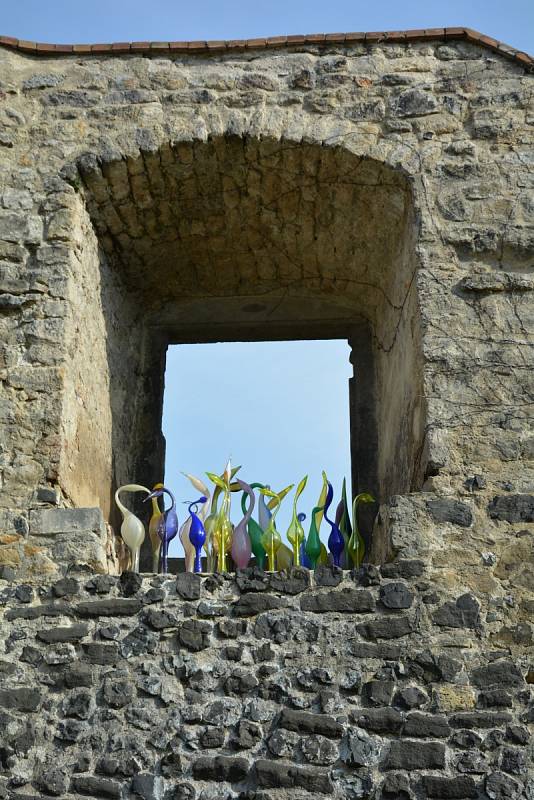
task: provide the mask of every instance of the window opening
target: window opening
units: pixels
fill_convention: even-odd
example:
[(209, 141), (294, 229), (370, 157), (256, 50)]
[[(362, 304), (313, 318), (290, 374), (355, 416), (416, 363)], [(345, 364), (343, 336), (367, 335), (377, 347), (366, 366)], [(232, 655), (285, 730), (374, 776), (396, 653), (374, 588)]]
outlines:
[[(292, 483), (296, 486), (305, 474), (309, 480), (299, 502), (299, 510), (306, 512), (305, 533), (309, 527), (312, 508), (316, 505), (322, 486), (322, 469), (334, 487), (334, 500), (330, 513), (334, 515), (345, 477), (350, 503), (351, 485), (349, 398), (349, 380), (353, 372), (349, 359), (350, 350), (347, 340), (320, 340), (260, 342), (237, 342), (171, 345), (167, 353), (163, 417), (163, 432), (166, 440), (165, 483), (177, 497), (180, 525), (188, 514), (183, 501), (196, 499), (196, 491), (182, 473), (187, 472), (208, 483), (206, 471), (221, 473), (230, 457), (234, 466), (242, 465), (238, 477), (247, 482), (263, 482), (276, 491)], [(283, 503), (277, 516), (277, 528), (285, 544), (292, 511), (292, 491)], [(242, 517), (239, 493), (232, 500), (232, 522), (237, 523)], [(170, 546), (170, 559), (184, 556), (178, 536)], [(330, 530), (324, 521), (320, 533), (325, 545)]]

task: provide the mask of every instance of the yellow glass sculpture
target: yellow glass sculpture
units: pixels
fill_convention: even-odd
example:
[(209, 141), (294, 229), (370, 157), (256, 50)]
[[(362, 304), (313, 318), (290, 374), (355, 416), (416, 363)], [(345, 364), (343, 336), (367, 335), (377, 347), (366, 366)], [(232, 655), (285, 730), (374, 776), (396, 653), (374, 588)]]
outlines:
[[(204, 546), (207, 558), (207, 572), (214, 572), (218, 559), (216, 543), (219, 537), (218, 530), (218, 524), (220, 517), (218, 506), (219, 497), (224, 490), (225, 470), (221, 476), (214, 476), (218, 480), (213, 480), (213, 473), (206, 473), (210, 479), (215, 483), (215, 488), (212, 497), (210, 514), (207, 514), (208, 504), (206, 504), (206, 516), (204, 520), (204, 527), (206, 535)], [(230, 491), (241, 491), (239, 483), (235, 482), (230, 484)], [(238, 466), (230, 469), (230, 474), (232, 479), (242, 467)]]
[(348, 552), (353, 563), (356, 568), (360, 568), (365, 552), (365, 543), (359, 531), (358, 522), (358, 508), (361, 503), (372, 503), (376, 502), (375, 498), (370, 494), (365, 492), (357, 495), (354, 500), (353, 507), (352, 533), (348, 543)]
[(267, 554), (268, 564), (269, 571), (276, 571), (276, 555), (282, 543), (280, 535), (276, 529), (275, 520), (283, 498), (292, 488), (293, 484), (278, 493), (274, 492), (268, 487), (260, 489), (260, 493), (267, 497), (271, 498), (268, 505), (270, 511), (272, 507), (272, 514), (261, 538), (261, 542)]
[(292, 546), (293, 556), (293, 564), (299, 567), (301, 562), (300, 555), (300, 551), (301, 545), (304, 540), (304, 530), (302, 524), (305, 515), (297, 514), (297, 502), (305, 487), (309, 476), (305, 476), (298, 484), (293, 502), (293, 512), (291, 522), (287, 532), (287, 536), (288, 540)]
[[(163, 513), (159, 507), (159, 498), (154, 496), (151, 500), (152, 504), (152, 514), (149, 523), (149, 535), (151, 543), (153, 560), (152, 561), (152, 571), (157, 574), (159, 570), (159, 563), (162, 541), (158, 531), (160, 525), (164, 522), (163, 517)], [(163, 488), (163, 483), (157, 483), (153, 486), (153, 490), (157, 490)]]
[(217, 487), (221, 489), (223, 496), (221, 507), (216, 516), (212, 533), (212, 546), (216, 554), (217, 562), (217, 572), (227, 572), (227, 554), (231, 548), (233, 527), (230, 519), (231, 503), (231, 481), (232, 473), (230, 461), (228, 461), (223, 477), (221, 478), (213, 473), (206, 473), (208, 477)]
[(276, 558), (277, 566), (278, 570), (289, 570), (293, 564), (293, 551), (282, 542), (281, 543), (277, 551)]
[(120, 486), (115, 493), (115, 501), (123, 517), (123, 521), (121, 527), (121, 536), (130, 551), (130, 567), (133, 572), (139, 572), (139, 559), (140, 549), (145, 537), (145, 528), (143, 522), (127, 508), (123, 504), (119, 499), (121, 492), (144, 492), (150, 495), (150, 490), (142, 485), (132, 484)]

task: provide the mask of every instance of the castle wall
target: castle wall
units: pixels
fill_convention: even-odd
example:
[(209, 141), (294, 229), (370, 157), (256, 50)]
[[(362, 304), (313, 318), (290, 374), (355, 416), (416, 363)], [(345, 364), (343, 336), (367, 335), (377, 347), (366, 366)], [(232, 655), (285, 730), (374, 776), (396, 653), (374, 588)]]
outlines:
[[(2, 657), (9, 742), (1, 755), (5, 793), (164, 796), (188, 797), (191, 775), (207, 797), (258, 791), (257, 800), (288, 790), (366, 796), (374, 786), (385, 797), (525, 797), (534, 792), (527, 778), (531, 752), (523, 729), (533, 723), (528, 650), (532, 648), (534, 480), (533, 381), (532, 77), (525, 61), (512, 61), (475, 43), (437, 41), (407, 43), (295, 44), (262, 52), (32, 55), (0, 48), (0, 578), (6, 635)], [(297, 336), (329, 332), (359, 341), (369, 382), (361, 399), (372, 434), (360, 451), (378, 444), (361, 481), (375, 479), (380, 502), (369, 559), (382, 566), (382, 583), (354, 589), (347, 576), (343, 587), (285, 596), (304, 579), (257, 579), (264, 592), (242, 594), (226, 579), (203, 582), (209, 600), (176, 596), (173, 581), (155, 578), (125, 605), (86, 607), (87, 592), (113, 596), (129, 590), (108, 575), (65, 584), (73, 568), (116, 574), (120, 557), (109, 523), (112, 491), (124, 480), (150, 481), (163, 462), (160, 422), (165, 345), (170, 341)], [(410, 590), (398, 588), (406, 609), (383, 605), (392, 579), (410, 582)], [(422, 710), (404, 708), (396, 695), (411, 686)], [(127, 701), (117, 704), (111, 671), (120, 670)], [(132, 736), (116, 732), (122, 723), (135, 727), (141, 753), (132, 752)], [(257, 601), (257, 611), (243, 627), (239, 607)], [(402, 572), (405, 560), (422, 562), (423, 575)], [(205, 697), (221, 697), (220, 721)], [(168, 722), (179, 740), (171, 746), (162, 732)], [(361, 684), (345, 685), (350, 669), (361, 673)], [(45, 574), (61, 588), (40, 587)], [(176, 620), (158, 616), (164, 602)], [(221, 625), (240, 639), (231, 646)], [(249, 308), (264, 308), (252, 322)]]
[[(44, 586), (8, 585), (1, 589), (5, 650), (1, 657), (2, 736), (0, 790), (7, 797), (92, 797), (180, 799), (235, 798), (261, 800), (331, 796), (342, 798), (529, 798), (534, 790), (531, 733), (534, 720), (531, 648), (520, 634), (525, 622), (504, 638), (500, 604), (482, 608), (472, 593), (454, 594), (433, 585), (421, 560), (401, 560), (380, 569), (370, 566), (354, 577), (321, 567), (312, 578), (306, 570), (270, 576), (253, 569), (231, 576), (142, 577), (125, 572), (121, 578), (77, 572)], [(528, 619), (529, 604), (522, 604), (519, 614)]]
[[(485, 575), (482, 552), (500, 554), (510, 545), (507, 521), (477, 527), (493, 497), (509, 491), (529, 496), (532, 486), (532, 214), (528, 163), (531, 76), (520, 66), (470, 42), (295, 47), (280, 51), (204, 56), (55, 56), (46, 59), (0, 50), (3, 80), (0, 231), (2, 290), (2, 491), (0, 495), (4, 536), (27, 537), (30, 510), (43, 504), (100, 506), (108, 518), (113, 488), (123, 480), (148, 479), (161, 466), (163, 449), (158, 431), (165, 343), (180, 324), (222, 334), (240, 317), (243, 297), (290, 298), (269, 327), (260, 319), (255, 328), (265, 337), (311, 308), (310, 318), (332, 317), (338, 325), (363, 319), (371, 330), (380, 501), (387, 505), (391, 497), (422, 490), (469, 504), (474, 513), (468, 548), (430, 522), (421, 547), (428, 552), (442, 549), (448, 562)], [(376, 554), (396, 553), (389, 530), (375, 545)], [(16, 557), (8, 539), (0, 557), (8, 566)], [(138, 447), (126, 441), (133, 430)]]

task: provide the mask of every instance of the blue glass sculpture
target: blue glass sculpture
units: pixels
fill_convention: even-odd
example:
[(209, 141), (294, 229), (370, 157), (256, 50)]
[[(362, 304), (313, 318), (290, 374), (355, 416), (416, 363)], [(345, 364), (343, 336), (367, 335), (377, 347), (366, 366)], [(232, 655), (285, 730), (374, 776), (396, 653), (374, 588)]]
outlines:
[(208, 499), (204, 494), (196, 501), (189, 504), (188, 509), (190, 516), (189, 539), (195, 550), (195, 554), (193, 570), (196, 574), (202, 572), (202, 549), (206, 539), (206, 534), (202, 520), (198, 515), (198, 504), (206, 504)]
[(331, 528), (331, 532), (328, 539), (328, 545), (332, 558), (333, 564), (338, 567), (342, 567), (341, 558), (345, 545), (342, 533), (335, 521), (331, 520), (328, 516), (328, 511), (333, 499), (333, 489), (332, 484), (328, 481), (328, 487), (324, 510), (324, 518)]

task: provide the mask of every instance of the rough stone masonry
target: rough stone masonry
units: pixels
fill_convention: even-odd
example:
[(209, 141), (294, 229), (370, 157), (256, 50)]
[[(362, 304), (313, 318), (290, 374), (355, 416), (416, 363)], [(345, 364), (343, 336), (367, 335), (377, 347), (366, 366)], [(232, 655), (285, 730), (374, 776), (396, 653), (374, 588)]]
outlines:
[[(463, 28), (381, 34), (356, 34), (231, 42), (47, 46), (0, 37), (0, 600), (2, 609), (0, 795), (9, 798), (285, 798), (533, 798), (534, 433), (533, 60), (528, 56)], [(208, 579), (118, 576), (123, 556), (114, 529), (112, 494), (120, 483), (159, 479), (164, 459), (161, 419), (165, 349), (170, 342), (322, 337), (345, 336), (352, 345), (351, 438), (354, 489), (374, 491), (380, 502), (367, 566), (354, 576), (327, 571), (270, 576), (254, 572)]]

